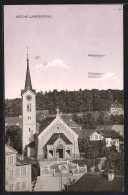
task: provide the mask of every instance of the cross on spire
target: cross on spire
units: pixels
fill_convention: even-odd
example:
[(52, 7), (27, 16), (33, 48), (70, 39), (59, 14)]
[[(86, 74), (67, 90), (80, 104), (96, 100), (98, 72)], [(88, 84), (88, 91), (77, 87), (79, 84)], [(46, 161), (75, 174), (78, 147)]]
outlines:
[(27, 65), (29, 63), (28, 54), (28, 46), (27, 49)]
[(60, 114), (60, 109), (58, 108), (56, 109), (57, 115), (58, 117)]

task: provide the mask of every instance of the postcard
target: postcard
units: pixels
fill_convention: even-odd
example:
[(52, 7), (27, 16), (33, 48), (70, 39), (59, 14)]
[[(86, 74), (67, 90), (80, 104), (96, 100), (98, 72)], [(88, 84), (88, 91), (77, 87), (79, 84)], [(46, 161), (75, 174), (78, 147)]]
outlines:
[(4, 59), (5, 81), (5, 138), (6, 142), (5, 147), (5, 191), (10, 192), (14, 191), (19, 192), (24, 191), (45, 192), (64, 191), (75, 192), (79, 191), (83, 192), (106, 191), (124, 191), (124, 98), (123, 75), (123, 4), (68, 4), (62, 5), (4, 5)]

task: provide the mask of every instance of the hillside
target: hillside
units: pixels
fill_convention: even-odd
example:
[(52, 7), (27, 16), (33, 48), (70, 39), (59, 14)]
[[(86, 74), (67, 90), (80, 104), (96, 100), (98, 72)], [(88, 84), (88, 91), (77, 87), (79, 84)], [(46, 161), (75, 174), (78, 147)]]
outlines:
[[(116, 100), (121, 104), (124, 105), (124, 91), (122, 90), (114, 90), (110, 89), (106, 90), (100, 90), (96, 89), (88, 90), (87, 89), (83, 90), (80, 89), (79, 91), (63, 91), (65, 90), (59, 91), (55, 90), (51, 92), (51, 91), (43, 93), (44, 92), (39, 92), (37, 93), (36, 102), (36, 106), (37, 110), (49, 110), (49, 113), (52, 114), (56, 113), (56, 108), (58, 105), (62, 113), (78, 113), (90, 111), (107, 111), (110, 109), (110, 105)], [(22, 114), (22, 99), (20, 98), (17, 98), (13, 99), (6, 99), (5, 102), (5, 116), (18, 116)]]

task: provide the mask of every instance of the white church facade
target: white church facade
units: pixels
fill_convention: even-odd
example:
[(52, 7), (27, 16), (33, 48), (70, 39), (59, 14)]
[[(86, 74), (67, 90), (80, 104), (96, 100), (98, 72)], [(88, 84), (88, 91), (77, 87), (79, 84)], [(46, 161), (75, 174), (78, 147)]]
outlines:
[(32, 86), (29, 67), (29, 63), (28, 54), (27, 56), (27, 65), (26, 78), (24, 90), (21, 90), (22, 100), (22, 113), (23, 121), (22, 142), (23, 152), (27, 154), (28, 157), (32, 156), (37, 158), (38, 159), (56, 159), (60, 158), (64, 159), (79, 158), (80, 154), (79, 153), (78, 139), (79, 135), (79, 130), (77, 125), (76, 125), (71, 121), (65, 122), (59, 112), (58, 108), (57, 111), (56, 117), (46, 118), (48, 119), (44, 120), (44, 124), (41, 125), (39, 129), (37, 128), (36, 119), (36, 92), (32, 87)]

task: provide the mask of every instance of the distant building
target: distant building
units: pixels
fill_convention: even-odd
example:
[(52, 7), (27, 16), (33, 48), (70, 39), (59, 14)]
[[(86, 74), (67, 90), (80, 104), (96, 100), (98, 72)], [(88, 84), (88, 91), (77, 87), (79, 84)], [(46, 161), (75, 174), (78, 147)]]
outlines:
[(114, 130), (101, 130), (89, 129), (85, 129), (80, 136), (82, 138), (87, 139), (91, 141), (96, 141), (105, 140), (106, 146), (106, 147), (110, 147), (114, 145), (117, 148), (115, 149), (119, 151), (120, 147), (120, 143), (122, 143), (124, 139), (123, 138), (121, 135)]
[(5, 127), (8, 126), (14, 126), (12, 125), (20, 126), (22, 129), (22, 117), (20, 116), (18, 117), (5, 117)]
[(111, 130), (114, 130), (123, 137), (124, 137), (124, 125), (97, 125), (96, 129), (99, 130), (109, 130), (107, 129)]
[(116, 100), (112, 105), (111, 103), (110, 110), (111, 114), (115, 115), (119, 115), (124, 114), (124, 112), (122, 104), (119, 104)]
[(36, 110), (36, 114), (39, 114), (43, 116), (48, 116), (49, 114), (49, 110)]
[(5, 191), (31, 191), (32, 188), (31, 183), (31, 166), (32, 160), (27, 158), (28, 157), (21, 156), (23, 155), (18, 155), (16, 150), (7, 145), (5, 145)]

